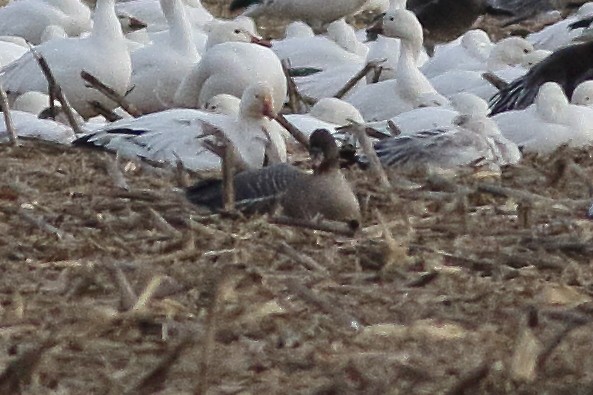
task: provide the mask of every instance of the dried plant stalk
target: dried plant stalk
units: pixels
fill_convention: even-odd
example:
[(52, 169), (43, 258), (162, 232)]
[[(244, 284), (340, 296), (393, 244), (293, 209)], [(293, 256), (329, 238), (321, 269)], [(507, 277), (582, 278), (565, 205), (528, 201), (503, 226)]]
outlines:
[(102, 93), (107, 97), (115, 102), (130, 115), (136, 118), (144, 114), (134, 105), (128, 102), (125, 97), (117, 92), (112, 88), (108, 86), (103, 83), (93, 75), (84, 70), (81, 72), (81, 76), (85, 81), (89, 83), (91, 87), (97, 90)]
[(58, 99), (67, 118), (69, 123), (75, 134), (81, 134), (82, 131), (77, 121), (73, 110), (62, 91), (61, 87), (57, 82), (47, 62), (43, 56), (37, 52), (34, 47), (30, 46), (30, 50), (37, 61), (42, 71), (48, 82), (48, 90), (50, 93), (50, 98), (53, 94)]
[(0, 83), (0, 106), (3, 112), (4, 120), (10, 143), (15, 146), (18, 145), (18, 140), (10, 112), (7, 95), (4, 89)]

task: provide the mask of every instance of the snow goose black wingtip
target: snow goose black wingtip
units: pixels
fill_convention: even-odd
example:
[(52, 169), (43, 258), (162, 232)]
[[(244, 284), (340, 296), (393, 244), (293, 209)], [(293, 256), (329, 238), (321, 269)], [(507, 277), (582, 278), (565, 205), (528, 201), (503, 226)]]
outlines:
[(252, 5), (255, 4), (260, 4), (262, 0), (233, 0), (229, 6), (229, 11), (232, 11), (231, 12), (247, 8)]
[(561, 86), (566, 95), (570, 97), (577, 85), (586, 80), (593, 78), (593, 41), (588, 43), (578, 44), (556, 50), (544, 60), (534, 66), (528, 73), (514, 81), (490, 99), (491, 115), (515, 109), (523, 109), (533, 103), (540, 86), (546, 82), (556, 82)]

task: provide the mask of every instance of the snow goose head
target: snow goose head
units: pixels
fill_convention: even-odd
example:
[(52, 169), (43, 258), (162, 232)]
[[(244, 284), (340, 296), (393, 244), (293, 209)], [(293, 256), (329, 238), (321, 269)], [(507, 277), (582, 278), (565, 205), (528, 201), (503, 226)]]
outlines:
[(117, 17), (119, 21), (122, 28), (123, 33), (126, 34), (131, 33), (135, 31), (140, 30), (147, 27), (147, 24), (137, 18), (132, 16), (124, 11), (117, 11)]
[(240, 114), (246, 118), (261, 118), (264, 116), (271, 119), (275, 118), (276, 114), (274, 110), (273, 95), (272, 90), (269, 85), (261, 82), (258, 82), (250, 85), (246, 88), (242, 96), (240, 106)]
[(208, 31), (208, 37), (205, 48), (210, 48), (218, 44), (228, 42), (241, 42), (252, 43), (264, 46), (265, 47), (270, 47), (271, 45), (269, 41), (261, 39), (251, 32), (239, 21), (219, 21), (210, 25)]
[(240, 111), (240, 106), (241, 100), (235, 96), (228, 94), (218, 94), (209, 99), (204, 105), (203, 108), (207, 111), (220, 114), (231, 115), (237, 116)]
[(571, 99), (571, 103), (577, 105), (588, 106), (592, 106), (593, 102), (593, 80), (589, 80), (584, 82), (583, 82), (577, 86), (573, 92)]
[(526, 40), (520, 37), (508, 37), (496, 43), (491, 52), (488, 61), (490, 68), (503, 67), (505, 66), (521, 64), (524, 60), (526, 56), (534, 51), (534, 48), (532, 44)]
[(413, 12), (403, 9), (395, 9), (387, 12), (383, 18), (382, 31), (385, 36), (395, 38), (399, 38), (410, 43), (421, 46), (423, 42), (423, 28)]
[(528, 69), (539, 63), (549, 56), (552, 52), (548, 50), (539, 49), (525, 55), (522, 62), (520, 63), (522, 67)]

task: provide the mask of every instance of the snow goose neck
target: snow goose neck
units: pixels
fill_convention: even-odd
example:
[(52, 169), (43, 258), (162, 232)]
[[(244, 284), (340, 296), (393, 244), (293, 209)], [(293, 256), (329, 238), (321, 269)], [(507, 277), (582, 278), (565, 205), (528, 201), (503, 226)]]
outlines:
[(52, 25), (57, 25), (63, 28), (66, 33), (70, 36), (77, 36), (91, 28), (90, 9), (79, 0), (23, 0), (9, 3), (0, 9), (0, 35), (10, 35), (19, 36), (36, 45), (41, 43), (41, 36), (46, 27)]
[(186, 17), (185, 10), (181, 0), (160, 0), (161, 6), (169, 24), (169, 40), (162, 43), (155, 43), (137, 50), (131, 54), (132, 68), (131, 84), (134, 88), (127, 96), (128, 101), (136, 106), (141, 112), (146, 113), (159, 111), (171, 106), (176, 91), (183, 78), (190, 72), (194, 64), (200, 59), (193, 42), (191, 27)]
[[(119, 13), (124, 13), (139, 19), (147, 24), (147, 32), (158, 32), (166, 29), (168, 25), (167, 21), (161, 10), (159, 0), (131, 0), (133, 1), (119, 2), (116, 5), (116, 11)], [(199, 0), (183, 0), (184, 6), (187, 16), (192, 28), (201, 29), (206, 24), (214, 19), (212, 15), (203, 7)]]
[(262, 168), (266, 154), (270, 162), (286, 160), (286, 146), (282, 136), (267, 117), (275, 116), (272, 105), (272, 93), (270, 87), (262, 83), (256, 83), (249, 86), (243, 93), (238, 116), (211, 113), (192, 109), (173, 109), (145, 115), (134, 119), (122, 119), (88, 134), (75, 141), (75, 145), (100, 147), (129, 157), (139, 157), (154, 161), (166, 163), (174, 166), (179, 162), (185, 167), (192, 170), (205, 170), (220, 169), (220, 159), (202, 144), (202, 140), (213, 130), (217, 130), (230, 140), (237, 153), (237, 158), (248, 168)]
[(320, 30), (326, 24), (346, 16), (354, 14), (360, 10), (368, 0), (354, 0), (328, 1), (320, 2), (317, 0), (276, 0), (272, 1), (266, 0), (233, 0), (229, 7), (231, 11), (247, 8), (243, 15), (254, 17), (263, 15), (293, 20), (300, 20), (304, 21), (316, 30)]
[[(86, 119), (98, 114), (90, 102), (97, 101), (109, 109), (115, 108), (116, 104), (94, 89), (88, 89), (80, 76), (82, 70), (89, 72), (119, 93), (124, 95), (129, 84), (131, 71), (131, 63), (120, 25), (113, 8), (114, 0), (98, 0), (95, 15), (94, 27), (89, 36), (82, 38), (72, 38), (50, 41), (39, 45), (36, 49), (47, 61), (55, 77), (74, 109)], [(47, 82), (32, 54), (27, 52), (22, 57), (0, 69), (0, 77), (9, 95), (13, 98), (27, 91), (47, 92)]]
[(205, 52), (201, 60), (182, 81), (175, 95), (175, 104), (181, 107), (199, 108), (209, 99), (215, 95), (225, 93), (240, 97), (247, 86), (253, 82), (265, 82), (273, 89), (273, 104), (276, 112), (280, 111), (284, 103), (287, 93), (287, 84), (280, 60), (271, 49), (250, 43), (238, 42), (226, 42), (214, 46)]
[(386, 166), (415, 171), (419, 169), (426, 170), (453, 169), (458, 167), (478, 164), (484, 164), (495, 167), (517, 162), (520, 158), (519, 149), (501, 135), (495, 123), (486, 117), (487, 104), (471, 94), (462, 94), (452, 100), (459, 112), (464, 114), (456, 118), (454, 124), (446, 127), (421, 131), (413, 134), (394, 137), (382, 140), (374, 145), (380, 160)]
[(547, 82), (558, 82), (567, 96), (571, 96), (577, 85), (585, 80), (590, 79), (593, 68), (593, 42), (570, 46), (557, 50), (532, 68), (523, 76), (515, 80), (491, 98), (490, 102), (492, 114), (517, 109), (524, 109), (533, 102), (541, 85)]
[(48, 25), (44, 30), (40, 38), (40, 42), (46, 42), (52, 40), (68, 38), (68, 35), (62, 27), (58, 25)]
[(361, 56), (366, 56), (368, 50), (366, 46), (359, 41), (352, 26), (347, 23), (343, 17), (329, 24), (327, 28), (327, 34), (329, 38), (346, 51)]
[[(383, 30), (385, 35), (401, 39), (401, 50), (396, 75), (396, 81), (389, 80), (366, 86), (348, 97), (347, 101), (359, 109), (366, 121), (378, 121), (388, 119), (400, 113), (420, 107), (431, 107), (447, 105), (449, 101), (438, 93), (416, 65), (416, 61), (423, 39), (422, 27), (413, 13), (407, 10), (398, 9), (385, 14), (383, 21)], [(386, 103), (385, 97), (390, 98)]]
[[(339, 167), (339, 152), (331, 134), (327, 130), (319, 129), (312, 133), (310, 140), (310, 153), (314, 160), (321, 160), (319, 165), (315, 166), (313, 175), (308, 174), (293, 166), (286, 164), (273, 165), (260, 169), (241, 172), (234, 177), (234, 186), (236, 207), (243, 212), (249, 213), (270, 211), (280, 204), (285, 214), (292, 217), (310, 219), (318, 215), (328, 219), (348, 222), (353, 221), (360, 221), (360, 206), (350, 186), (341, 173)], [(186, 195), (191, 202), (216, 210), (222, 208), (222, 183), (219, 179), (200, 181), (186, 190)]]

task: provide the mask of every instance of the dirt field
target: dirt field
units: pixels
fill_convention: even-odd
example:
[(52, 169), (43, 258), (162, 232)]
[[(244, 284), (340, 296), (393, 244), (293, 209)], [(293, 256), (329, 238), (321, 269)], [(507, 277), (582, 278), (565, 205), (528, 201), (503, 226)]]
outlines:
[(350, 393), (389, 394), (479, 393), (572, 394), (593, 392), (591, 327), (593, 272), (591, 267), (593, 223), (585, 217), (589, 201), (593, 163), (591, 152), (568, 151), (549, 158), (533, 159), (498, 176), (477, 171), (452, 180), (439, 177), (394, 178), (392, 191), (379, 190), (368, 174), (355, 169), (347, 173), (365, 203), (363, 230), (351, 236), (270, 224), (267, 217), (247, 219), (204, 214), (184, 202), (176, 187), (184, 178), (178, 173), (126, 162), (118, 163), (108, 154), (24, 142), (20, 148), (2, 146), (0, 205), (1, 324), (0, 328), (1, 360), (0, 393), (55, 394), (183, 393), (240, 394), (282, 392), (308, 394)]
[(363, 226), (355, 235), (273, 224), (267, 216), (246, 219), (236, 215), (207, 214), (185, 202), (179, 187), (199, 176), (116, 159), (107, 153), (22, 141), (20, 147), (0, 146), (0, 394), (522, 394), (593, 394), (593, 265), (593, 222), (586, 217), (593, 190), (593, 150), (562, 150), (548, 157), (527, 158), (522, 165), (504, 170), (501, 175), (473, 169), (455, 178), (417, 175), (392, 175), (392, 189), (380, 189), (370, 174), (357, 170), (346, 171), (363, 203)]

